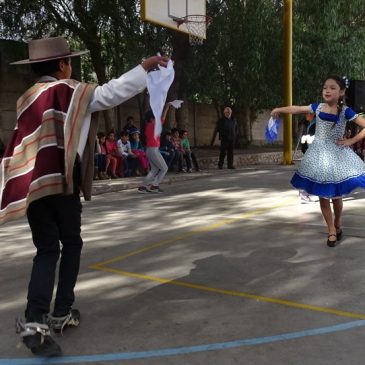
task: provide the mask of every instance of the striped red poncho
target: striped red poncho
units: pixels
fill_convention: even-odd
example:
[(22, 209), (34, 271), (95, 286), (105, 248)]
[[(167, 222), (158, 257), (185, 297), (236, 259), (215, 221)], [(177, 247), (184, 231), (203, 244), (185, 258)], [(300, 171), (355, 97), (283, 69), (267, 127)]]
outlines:
[[(26, 91), (19, 99), (17, 103), (17, 122), (12, 136), (7, 145), (0, 167), (0, 224), (24, 215), (29, 204), (33, 201), (48, 195), (73, 192), (72, 174), (80, 136), (81, 127), (84, 120), (90, 99), (94, 91), (95, 85), (80, 83), (74, 80), (59, 80), (54, 82), (38, 83)], [(94, 135), (89, 138), (94, 143), (95, 139)]]

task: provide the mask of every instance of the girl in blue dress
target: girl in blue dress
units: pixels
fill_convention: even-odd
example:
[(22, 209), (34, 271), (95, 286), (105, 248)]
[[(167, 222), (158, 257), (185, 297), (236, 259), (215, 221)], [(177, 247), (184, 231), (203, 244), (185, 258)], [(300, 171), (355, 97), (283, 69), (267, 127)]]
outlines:
[[(292, 185), (296, 188), (304, 190), (309, 194), (319, 196), (321, 211), (328, 228), (328, 236), (327, 245), (334, 248), (342, 237), (341, 218), (343, 206), (342, 197), (359, 187), (365, 188), (365, 163), (348, 147), (365, 137), (365, 118), (358, 115), (350, 108), (344, 105), (346, 86), (345, 80), (337, 76), (330, 76), (325, 81), (322, 93), (323, 103), (315, 103), (308, 106), (289, 106), (272, 109), (271, 116), (277, 119), (281, 113), (290, 114), (313, 113), (316, 117), (316, 129), (315, 138), (303, 157), (301, 164), (291, 180)], [(343, 139), (347, 121), (354, 122), (364, 129), (352, 138)], [(330, 205), (331, 199), (333, 204), (333, 213)]]

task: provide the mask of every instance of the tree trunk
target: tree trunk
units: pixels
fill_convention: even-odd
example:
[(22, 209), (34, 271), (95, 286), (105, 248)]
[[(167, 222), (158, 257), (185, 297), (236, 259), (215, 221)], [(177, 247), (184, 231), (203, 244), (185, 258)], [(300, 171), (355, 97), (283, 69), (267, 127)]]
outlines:
[(247, 146), (250, 142), (252, 138), (251, 137), (252, 133), (251, 128), (251, 112), (250, 108), (244, 108), (240, 109), (234, 110), (233, 115), (236, 118), (238, 130), (238, 133), (236, 141), (236, 146), (240, 148), (243, 148)]
[(145, 134), (144, 136), (145, 124), (144, 115), (147, 110), (147, 93), (145, 90), (144, 92), (137, 95), (137, 101), (139, 110), (140, 124), (140, 133), (141, 131), (140, 137), (142, 144), (145, 144)]
[[(99, 85), (102, 85), (108, 81), (106, 77), (105, 66), (104, 61), (101, 56), (102, 52), (100, 44), (96, 41), (84, 40), (87, 47), (90, 51), (90, 56), (94, 70), (96, 74)], [(103, 115), (105, 123), (106, 132), (110, 131), (116, 127), (113, 122), (112, 110), (104, 110)]]
[(173, 50), (172, 59), (174, 60), (175, 78), (169, 92), (169, 99), (172, 100), (179, 99), (185, 101), (180, 108), (175, 110), (175, 116), (177, 124), (177, 128), (182, 129), (186, 129), (188, 124), (189, 115), (188, 104), (186, 100), (184, 72), (184, 67), (190, 53), (190, 48), (187, 35), (179, 32), (173, 32), (172, 36), (172, 40)]
[(219, 104), (217, 100), (215, 99), (213, 99), (213, 104), (215, 108), (217, 115), (216, 125), (214, 126), (212, 138), (210, 144), (210, 146), (212, 146), (214, 145), (217, 134), (218, 134), (217, 127), (218, 120), (222, 117), (222, 109)]

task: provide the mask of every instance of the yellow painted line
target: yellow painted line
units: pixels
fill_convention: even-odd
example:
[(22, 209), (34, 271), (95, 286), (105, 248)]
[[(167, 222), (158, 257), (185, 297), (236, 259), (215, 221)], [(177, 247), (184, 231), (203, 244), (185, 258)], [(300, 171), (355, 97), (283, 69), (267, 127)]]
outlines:
[(235, 218), (228, 218), (191, 231), (185, 234), (169, 239), (165, 240), (149, 245), (137, 250), (128, 253), (124, 255), (114, 257), (114, 258), (97, 263), (95, 265), (103, 266), (112, 264), (126, 259), (127, 258), (141, 254), (152, 250), (158, 248), (180, 241), (205, 232), (209, 232), (213, 230), (229, 224), (235, 223), (241, 220), (246, 219), (258, 215), (263, 214), (277, 208), (287, 205), (293, 202), (298, 200), (294, 197), (285, 199), (280, 203), (271, 206), (266, 208), (257, 209), (253, 211), (242, 214)]
[(365, 315), (363, 314), (348, 312), (324, 307), (299, 303), (281, 299), (268, 297), (241, 292), (210, 287), (203, 285), (180, 281), (167, 279), (143, 274), (133, 273), (111, 268), (100, 266), (102, 265), (94, 265), (90, 268), (129, 277), (166, 284), (189, 288), (207, 292), (209, 292), (248, 299), (252, 299), (257, 301), (277, 304), (289, 307), (336, 315), (337, 316), (360, 319), (365, 319)]
[(129, 257), (135, 256), (191, 237), (204, 232), (208, 232), (226, 225), (257, 215), (263, 214), (277, 208), (287, 205), (297, 200), (294, 198), (288, 198), (279, 203), (267, 208), (263, 208), (242, 214), (235, 218), (224, 219), (220, 221), (191, 231), (185, 234), (153, 244), (120, 256), (89, 266), (93, 269), (129, 277), (166, 284), (189, 288), (202, 291), (209, 292), (259, 301), (264, 302), (282, 305), (289, 307), (325, 313), (345, 317), (359, 319), (365, 319), (365, 315), (363, 314), (349, 312), (323, 307), (299, 303), (281, 299), (268, 297), (241, 292), (210, 287), (203, 285), (151, 276), (143, 274), (133, 273), (111, 268), (106, 266), (123, 260)]

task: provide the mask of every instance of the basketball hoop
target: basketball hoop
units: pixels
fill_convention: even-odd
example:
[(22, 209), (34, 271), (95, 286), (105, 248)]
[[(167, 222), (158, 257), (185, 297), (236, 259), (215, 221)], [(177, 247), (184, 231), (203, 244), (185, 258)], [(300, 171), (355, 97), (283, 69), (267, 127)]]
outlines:
[(174, 19), (177, 24), (178, 29), (182, 24), (185, 24), (187, 29), (189, 33), (189, 41), (190, 45), (199, 45), (203, 44), (207, 28), (210, 24), (212, 22), (212, 18), (210, 16), (202, 15), (188, 15), (184, 17)]

